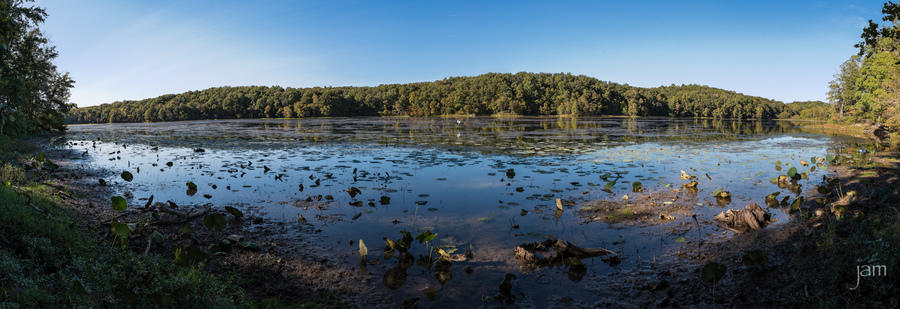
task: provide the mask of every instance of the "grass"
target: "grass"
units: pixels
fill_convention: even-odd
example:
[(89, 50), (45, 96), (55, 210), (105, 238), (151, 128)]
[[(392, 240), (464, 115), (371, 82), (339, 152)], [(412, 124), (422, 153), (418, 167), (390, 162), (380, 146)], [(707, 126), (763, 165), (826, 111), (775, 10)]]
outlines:
[(5, 163), (0, 168), (0, 264), (0, 308), (119, 307), (164, 307), (176, 305), (181, 308), (238, 307), (251, 307), (241, 289), (230, 283), (230, 279), (215, 276), (204, 271), (201, 266), (187, 267), (176, 266), (171, 259), (133, 253), (99, 237), (99, 231), (82, 228), (60, 204), (52, 188), (29, 180), (23, 167), (12, 163), (28, 161), (28, 155), (19, 153), (35, 149), (26, 143), (0, 136)]
[(82, 230), (58, 205), (47, 186), (35, 185), (16, 187), (3, 185), (0, 189), (0, 278), (0, 308), (65, 307), (115, 307), (122, 306), (149, 307), (178, 305), (185, 308), (234, 307), (244, 304), (243, 292), (223, 280), (207, 273), (199, 267), (177, 267), (170, 260), (150, 255), (144, 256), (124, 250), (110, 242), (101, 241), (89, 231)]
[(626, 206), (616, 210), (610, 213), (607, 218), (607, 223), (619, 223), (631, 220), (635, 216), (633, 206)]

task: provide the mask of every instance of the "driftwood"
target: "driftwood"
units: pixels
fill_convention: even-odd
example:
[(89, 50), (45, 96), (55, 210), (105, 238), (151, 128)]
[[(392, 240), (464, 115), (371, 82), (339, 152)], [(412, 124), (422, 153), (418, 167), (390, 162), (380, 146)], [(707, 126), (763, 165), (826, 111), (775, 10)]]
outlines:
[(159, 220), (154, 223), (161, 225), (170, 224), (180, 224), (184, 223), (189, 222), (195, 219), (206, 215), (212, 211), (209, 209), (205, 209), (196, 213), (192, 212), (186, 213), (164, 207), (158, 207), (158, 210), (178, 217), (178, 219), (174, 220)]
[[(524, 266), (529, 267), (539, 267), (569, 264), (573, 262), (573, 258), (579, 260), (586, 258), (601, 256), (606, 257), (604, 261), (610, 263), (615, 263), (618, 258), (617, 254), (610, 250), (602, 248), (585, 248), (579, 247), (569, 242), (555, 239), (551, 237), (541, 242), (524, 243), (516, 247), (514, 251), (516, 259)], [(544, 252), (544, 255), (538, 255)]]
[(754, 203), (751, 203), (744, 208), (745, 209), (737, 210), (730, 209), (715, 216), (713, 219), (719, 223), (723, 227), (736, 233), (740, 233), (750, 231), (763, 229), (768, 224), (775, 221), (775, 219), (758, 205)]
[(152, 222), (152, 224), (161, 225), (180, 224), (188, 222), (208, 214), (212, 211), (207, 208), (196, 212), (192, 211), (186, 212), (181, 211), (170, 208), (168, 205), (158, 202), (151, 205), (146, 205), (142, 208), (135, 208), (132, 210), (121, 213), (109, 221), (117, 220), (130, 215), (156, 211), (156, 212), (163, 213), (170, 215), (174, 219), (164, 218), (166, 219), (161, 218)]

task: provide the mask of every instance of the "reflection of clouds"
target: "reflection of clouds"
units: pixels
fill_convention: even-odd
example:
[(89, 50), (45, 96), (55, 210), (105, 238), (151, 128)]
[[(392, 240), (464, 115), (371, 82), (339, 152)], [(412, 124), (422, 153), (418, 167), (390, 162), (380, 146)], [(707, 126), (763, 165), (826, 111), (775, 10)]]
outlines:
[(506, 187), (506, 182), (493, 181), (491, 182), (472, 182), (460, 183), (450, 184), (447, 186), (459, 188), (480, 189), (500, 187)]

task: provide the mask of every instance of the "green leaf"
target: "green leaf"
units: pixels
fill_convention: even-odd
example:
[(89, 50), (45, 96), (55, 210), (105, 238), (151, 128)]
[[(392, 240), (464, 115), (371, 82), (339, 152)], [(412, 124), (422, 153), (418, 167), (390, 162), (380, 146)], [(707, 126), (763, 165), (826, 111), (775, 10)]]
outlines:
[(686, 238), (683, 236), (679, 236), (674, 239), (675, 242), (679, 242), (681, 243), (686, 241)]
[(121, 174), (121, 178), (126, 181), (131, 182), (133, 179), (133, 174), (127, 171), (123, 171)]
[(791, 207), (790, 212), (792, 213), (796, 212), (800, 210), (800, 206), (804, 203), (804, 197), (802, 196), (800, 196), (794, 200), (791, 204)]
[(797, 168), (796, 167), (792, 167), (788, 170), (787, 175), (788, 177), (795, 178), (798, 174)]
[(189, 190), (193, 190), (196, 191), (197, 189), (197, 185), (194, 183), (189, 181), (187, 184), (186, 184)]
[(632, 186), (633, 192), (641, 192), (643, 189), (642, 183), (638, 181), (634, 182), (633, 181)]
[(701, 280), (707, 283), (716, 284), (725, 274), (727, 269), (724, 265), (714, 262), (710, 262), (704, 266), (701, 275)]
[(616, 181), (607, 181), (604, 186), (605, 189), (610, 189), (614, 187), (616, 183)]
[(712, 193), (712, 197), (713, 196), (720, 199), (725, 199), (730, 197), (730, 193), (727, 191), (725, 191), (721, 188), (719, 188)]
[(111, 232), (115, 237), (123, 242), (127, 240), (131, 233), (131, 231), (126, 224), (113, 220), (110, 224)]
[(161, 234), (161, 233), (157, 231), (153, 231), (153, 232), (150, 237), (153, 241), (160, 242), (164, 241), (165, 240), (165, 236)]
[(243, 217), (243, 213), (239, 210), (233, 207), (229, 206), (225, 206), (224, 209), (231, 214), (236, 218), (241, 218)]
[(203, 224), (209, 229), (218, 232), (223, 230), (226, 226), (226, 220), (222, 215), (214, 213), (208, 215), (203, 218)]
[(123, 197), (119, 196), (113, 196), (111, 199), (111, 204), (113, 208), (113, 209), (121, 211), (126, 209), (127, 205), (126, 201)]
[(767, 195), (765, 199), (765, 202), (768, 207), (778, 207), (778, 203), (777, 196), (781, 193), (779, 192), (774, 192), (774, 193)]
[(416, 237), (416, 238), (420, 243), (424, 243), (429, 242), (434, 239), (437, 235), (437, 234), (431, 232), (430, 230), (426, 230), (426, 231)]

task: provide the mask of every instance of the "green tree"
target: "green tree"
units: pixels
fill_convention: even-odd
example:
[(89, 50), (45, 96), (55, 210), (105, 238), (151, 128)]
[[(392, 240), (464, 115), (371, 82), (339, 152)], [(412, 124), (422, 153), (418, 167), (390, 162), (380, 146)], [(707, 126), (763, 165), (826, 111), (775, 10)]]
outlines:
[(883, 7), (882, 23), (876, 23), (870, 20), (868, 26), (864, 28), (861, 35), (862, 41), (855, 45), (860, 49), (859, 54), (852, 57), (841, 65), (840, 71), (829, 85), (828, 97), (838, 110), (839, 115), (843, 116), (846, 111), (853, 120), (887, 124), (889, 129), (895, 131), (900, 130), (900, 93), (898, 89), (900, 82), (900, 5), (889, 0)]
[(42, 131), (59, 132), (64, 130), (64, 117), (73, 106), (67, 102), (74, 82), (67, 73), (60, 73), (52, 62), (58, 55), (54, 47), (50, 45), (38, 28), (47, 16), (45, 9), (25, 5), (32, 0), (0, 0), (0, 135), (22, 134)]

